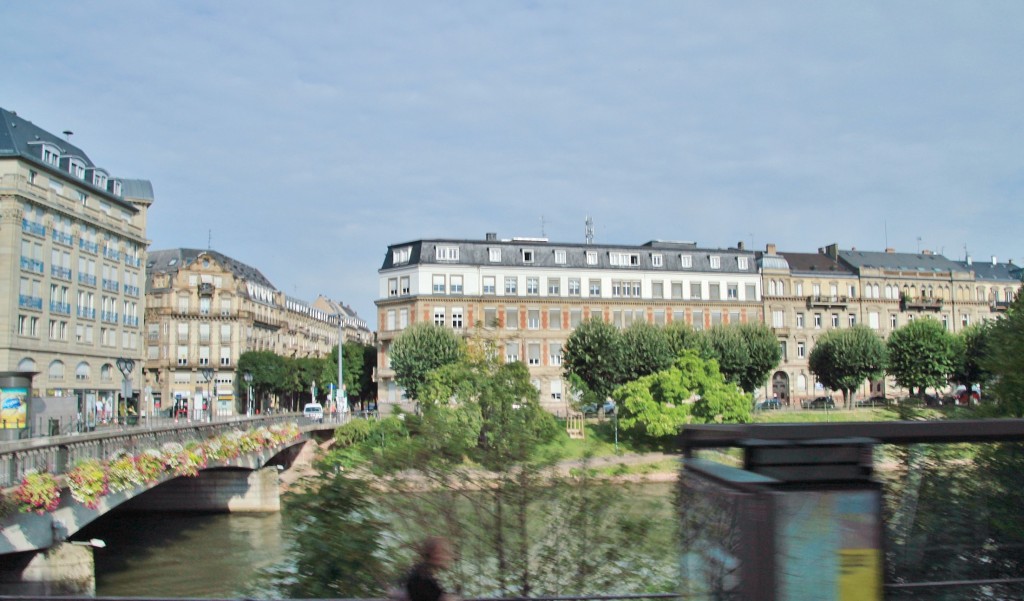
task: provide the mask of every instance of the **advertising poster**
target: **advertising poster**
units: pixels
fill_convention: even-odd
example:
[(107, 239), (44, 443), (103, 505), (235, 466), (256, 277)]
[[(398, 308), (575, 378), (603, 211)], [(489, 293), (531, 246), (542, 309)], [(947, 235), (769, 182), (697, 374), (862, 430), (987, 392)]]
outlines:
[(27, 388), (0, 388), (0, 399), (2, 399), (2, 409), (0, 409), (0, 429), (22, 429), (26, 427), (28, 414), (28, 402), (29, 392)]

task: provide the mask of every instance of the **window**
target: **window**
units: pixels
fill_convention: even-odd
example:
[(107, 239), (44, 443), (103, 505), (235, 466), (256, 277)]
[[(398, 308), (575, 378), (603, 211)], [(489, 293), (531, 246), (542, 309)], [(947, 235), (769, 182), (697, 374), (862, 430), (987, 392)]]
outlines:
[(710, 300), (721, 300), (720, 285), (719, 283), (709, 283), (709, 294), (708, 296)]
[(48, 370), (48, 378), (53, 379), (59, 380), (64, 378), (64, 364), (59, 360), (55, 360), (50, 363)]
[(839, 316), (837, 313), (833, 313), (832, 315), (831, 313), (831, 325), (834, 329), (835, 328), (839, 327)]
[(446, 290), (445, 281), (445, 275), (432, 275), (432, 292), (435, 294), (444, 294)]
[(495, 276), (483, 276), (483, 294), (488, 295), (494, 295), (496, 292)]
[(855, 298), (856, 296), (856, 286), (854, 285), (849, 285), (848, 294), (850, 298)]
[(803, 329), (805, 326), (805, 317), (803, 313), (796, 313), (796, 329)]
[(460, 306), (452, 309), (452, 328), (457, 329), (462, 329), (464, 326), (463, 310)]
[(784, 327), (784, 310), (772, 310), (772, 326), (776, 328), (780, 328)]
[(576, 328), (581, 324), (582, 320), (582, 309), (571, 309), (569, 314), (570, 318), (570, 328)]
[(76, 380), (88, 380), (90, 376), (91, 369), (88, 363), (83, 361), (79, 363), (76, 367), (75, 376)]
[(757, 300), (756, 285), (754, 284), (746, 284), (745, 291), (745, 301), (752, 301)]
[(524, 263), (534, 263), (534, 251), (531, 249), (522, 249), (521, 254), (522, 252), (522, 259)]
[(806, 347), (804, 342), (797, 342), (797, 357), (803, 359), (806, 355)]
[(671, 299), (683, 299), (683, 282), (671, 282)]
[(208, 297), (201, 297), (199, 300), (199, 306), (200, 314), (209, 315), (211, 311), (212, 299)]
[(392, 260), (394, 264), (403, 264), (409, 262), (411, 255), (411, 247), (405, 247), (398, 249), (394, 249), (392, 253)]
[(561, 318), (562, 319), (561, 313), (561, 309), (557, 308), (553, 308), (549, 310), (548, 328), (554, 330), (558, 330), (562, 328)]
[(785, 341), (780, 341), (779, 343), (780, 353), (782, 360), (786, 360), (788, 358), (787, 355), (787, 345)]
[(554, 251), (555, 264), (566, 264), (566, 251), (561, 249)]
[(483, 326), (486, 328), (496, 328), (499, 324), (497, 316), (497, 309), (494, 307), (484, 307), (484, 319)]
[(444, 307), (435, 307), (433, 313), (433, 321), (434, 325), (439, 326), (445, 326), (445, 311)]
[[(549, 365), (556, 366), (561, 365), (562, 361), (562, 345), (559, 343), (549, 343)], [(559, 385), (560, 381), (558, 381)]]
[(852, 313), (848, 315), (848, 326), (851, 327), (855, 326), (857, 322), (856, 315)]
[(651, 258), (653, 267), (663, 267), (663, 255), (659, 254), (652, 254)]
[(967, 328), (970, 324), (970, 316), (967, 314), (962, 314), (961, 317), (961, 323), (962, 327)]
[(489, 248), (488, 251), (489, 262), (501, 262), (501, 248)]
[(526, 293), (529, 295), (538, 295), (540, 286), (539, 285), (539, 277), (526, 277)]
[(662, 326), (666, 324), (666, 314), (665, 310), (661, 309), (654, 310), (654, 324), (657, 325)]
[(580, 278), (568, 278), (568, 296), (580, 296), (581, 292), (581, 282)]
[(231, 347), (220, 347), (220, 366), (226, 366), (230, 365), (231, 361)]
[(527, 312), (527, 328), (533, 330), (540, 329), (540, 309), (529, 309)]
[(506, 276), (504, 281), (505, 281), (504, 291), (506, 295), (517, 295), (517, 278), (514, 276)]
[(538, 343), (529, 343), (527, 346), (528, 365), (533, 366), (539, 366), (541, 363), (541, 345)]
[(813, 284), (812, 287), (812, 295), (816, 297), (820, 296), (821, 294), (820, 284)]
[(409, 323), (409, 319), (408, 308), (400, 308), (398, 315), (398, 327), (403, 330), (408, 327)]
[(201, 346), (198, 348), (199, 354), (199, 365), (204, 366), (210, 365), (210, 347), (206, 346)]
[(692, 321), (692, 325), (695, 330), (704, 330), (705, 328), (704, 315), (703, 310), (693, 310), (691, 314)]
[(728, 283), (727, 286), (727, 298), (730, 300), (738, 300), (738, 284)]
[(47, 144), (43, 144), (41, 148), (41, 157), (44, 163), (56, 166), (59, 162), (60, 152), (57, 147)]
[(519, 323), (518, 309), (514, 308), (507, 308), (505, 312), (505, 321), (506, 329), (513, 330), (518, 329)]
[(463, 294), (463, 276), (459, 275), (451, 275), (450, 278), (450, 293), (453, 294), (459, 295)]
[(748, 270), (748, 257), (737, 257), (737, 270)]
[(601, 281), (598, 279), (590, 279), (589, 282), (589, 296), (594, 297), (601, 297)]
[(890, 314), (890, 329), (896, 329), (898, 324), (897, 315), (895, 314)]
[(404, 276), (400, 278), (400, 290), (402, 295), (406, 295), (410, 294), (410, 280), (409, 276)]
[(506, 351), (505, 355), (506, 363), (510, 363), (515, 362), (519, 360), (519, 346), (518, 342), (507, 342), (506, 345)]
[(388, 281), (388, 296), (398, 296), (398, 278), (390, 278)]
[(699, 282), (690, 282), (690, 299), (694, 299), (698, 300), (702, 298), (702, 284)]
[(720, 261), (720, 257), (714, 255), (709, 257), (710, 269), (720, 269), (721, 266)]
[(814, 328), (819, 330), (822, 326), (822, 314), (818, 313), (814, 313)]
[(639, 265), (639, 255), (635, 253), (621, 252), (609, 252), (609, 263), (613, 266), (635, 266)]
[(547, 278), (547, 292), (548, 296), (560, 296), (560, 278)]
[(651, 295), (653, 299), (660, 299), (664, 298), (664, 283), (660, 281), (655, 281), (657, 282), (652, 282), (652, 293)]
[(680, 255), (681, 268), (692, 268), (692, 255)]
[(722, 311), (716, 310), (711, 312), (711, 326), (717, 326), (723, 324), (722, 315)]
[(586, 251), (586, 265), (598, 265), (598, 255), (596, 251)]
[(437, 261), (459, 261), (459, 248), (456, 246), (442, 246), (440, 245), (435, 248), (435, 256)]
[(798, 281), (795, 285), (795, 295), (798, 296), (803, 296), (804, 292), (803, 291), (803, 283)]
[(386, 316), (385, 329), (388, 331), (393, 331), (396, 326), (396, 313), (393, 309), (387, 311)]
[(221, 324), (219, 330), (219, 340), (221, 344), (226, 344), (230, 343), (231, 339), (231, 332), (232, 328), (231, 324)]
[(875, 330), (879, 329), (879, 312), (869, 312), (868, 317), (868, 324), (870, 328)]

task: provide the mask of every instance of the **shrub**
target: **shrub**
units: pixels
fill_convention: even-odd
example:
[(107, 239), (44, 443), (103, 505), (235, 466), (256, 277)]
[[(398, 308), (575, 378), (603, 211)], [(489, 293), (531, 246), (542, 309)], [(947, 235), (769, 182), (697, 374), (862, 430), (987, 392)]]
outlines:
[(15, 498), (20, 504), (19, 510), (23, 512), (34, 512), (41, 515), (55, 510), (59, 504), (60, 498), (60, 490), (54, 477), (47, 473), (33, 472), (26, 474), (14, 493)]
[(97, 508), (101, 498), (109, 492), (109, 480), (107, 472), (102, 462), (96, 459), (88, 459), (79, 462), (67, 475), (68, 485), (73, 498), (80, 503), (91, 509)]

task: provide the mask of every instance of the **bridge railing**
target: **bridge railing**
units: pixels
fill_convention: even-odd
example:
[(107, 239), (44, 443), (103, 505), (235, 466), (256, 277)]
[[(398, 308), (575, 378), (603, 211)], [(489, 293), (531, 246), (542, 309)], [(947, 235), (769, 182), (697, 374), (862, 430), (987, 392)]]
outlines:
[(92, 432), (27, 439), (0, 443), (0, 489), (16, 486), (27, 473), (34, 471), (51, 473), (57, 475), (63, 474), (82, 459), (107, 459), (120, 449), (130, 454), (137, 454), (149, 449), (159, 448), (168, 442), (183, 444), (192, 441), (203, 440), (236, 430), (245, 430), (273, 424), (297, 421), (306, 426), (309, 421), (292, 413), (266, 416), (244, 417), (208, 422), (169, 422), (161, 426), (153, 426), (114, 428), (109, 427)]

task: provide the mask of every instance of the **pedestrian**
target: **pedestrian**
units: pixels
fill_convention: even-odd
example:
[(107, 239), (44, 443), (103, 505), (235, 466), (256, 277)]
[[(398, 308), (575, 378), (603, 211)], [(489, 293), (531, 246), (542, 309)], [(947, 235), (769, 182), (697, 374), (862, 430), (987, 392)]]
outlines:
[(434, 536), (426, 539), (422, 544), (420, 550), (420, 560), (411, 570), (406, 580), (405, 587), (409, 601), (453, 601), (453, 597), (445, 592), (437, 579), (437, 573), (449, 568), (453, 557), (450, 544), (444, 537)]

